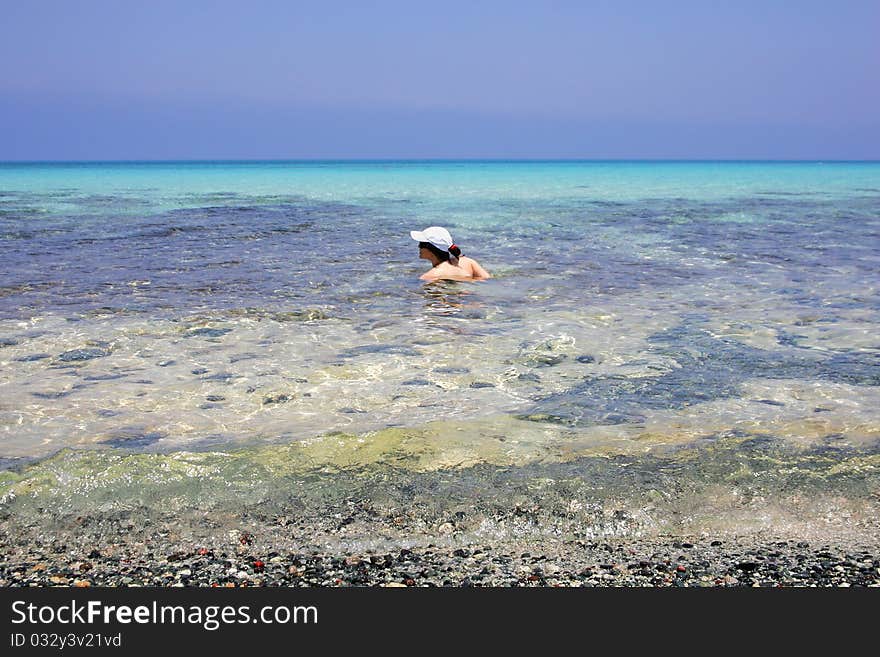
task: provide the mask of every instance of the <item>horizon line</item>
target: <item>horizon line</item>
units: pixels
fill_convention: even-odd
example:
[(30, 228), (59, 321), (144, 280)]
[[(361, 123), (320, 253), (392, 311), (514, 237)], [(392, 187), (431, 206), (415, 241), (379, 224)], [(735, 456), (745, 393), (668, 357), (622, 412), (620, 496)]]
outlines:
[(530, 163), (572, 162), (595, 163), (608, 162), (699, 163), (880, 163), (880, 159), (800, 158), (598, 158), (558, 158), (548, 157), (524, 158), (464, 157), (460, 158), (362, 157), (353, 158), (307, 157), (305, 158), (224, 158), (120, 159), (24, 159), (0, 160), (0, 165), (13, 164), (102, 164), (113, 163), (124, 164), (247, 163), (385, 163), (389, 162), (420, 163), (479, 162)]

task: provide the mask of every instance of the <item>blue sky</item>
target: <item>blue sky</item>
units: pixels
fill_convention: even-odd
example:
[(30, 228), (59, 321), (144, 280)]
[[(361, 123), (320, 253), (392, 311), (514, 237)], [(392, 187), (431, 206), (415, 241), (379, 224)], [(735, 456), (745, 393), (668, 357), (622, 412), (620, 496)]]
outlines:
[(879, 159), (880, 145), (880, 1), (678, 1), (414, 2), (258, 1), (173, 2), (0, 0), (4, 19), (0, 29), (0, 159), (423, 158), (606, 158)]

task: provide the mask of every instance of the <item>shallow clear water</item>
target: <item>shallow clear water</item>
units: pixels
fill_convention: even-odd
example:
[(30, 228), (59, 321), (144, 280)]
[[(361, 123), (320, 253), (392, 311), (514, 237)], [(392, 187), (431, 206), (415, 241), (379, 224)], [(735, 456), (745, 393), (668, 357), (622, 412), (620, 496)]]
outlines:
[[(880, 436), (880, 292), (880, 163), (422, 162), (305, 163), (3, 164), (0, 170), (0, 454), (8, 468), (70, 448), (95, 448), (142, 477), (144, 462), (126, 454), (153, 453), (166, 465), (190, 452), (208, 452), (230, 490), (262, 479), (247, 468), (230, 473), (230, 449), (247, 461), (271, 458), (298, 472), (308, 467), (404, 464), (407, 473), (455, 471), (473, 478), (471, 496), (492, 478), (475, 469), (644, 459), (643, 484), (667, 467), (676, 450), (696, 448), (702, 456), (675, 476), (700, 480), (748, 439), (806, 458), (831, 453), (841, 468), (877, 453)], [(447, 226), (466, 254), (478, 258), (496, 277), (488, 282), (423, 285), (417, 278), (425, 268), (408, 231), (434, 224)], [(77, 495), (62, 482), (86, 476), (76, 455), (62, 452), (46, 463), (59, 477), (40, 494)], [(19, 497), (36, 470), (7, 474)], [(191, 502), (205, 493), (203, 475), (196, 487), (173, 489)], [(863, 470), (846, 489), (870, 497)], [(280, 486), (268, 473), (262, 480), (268, 495)]]

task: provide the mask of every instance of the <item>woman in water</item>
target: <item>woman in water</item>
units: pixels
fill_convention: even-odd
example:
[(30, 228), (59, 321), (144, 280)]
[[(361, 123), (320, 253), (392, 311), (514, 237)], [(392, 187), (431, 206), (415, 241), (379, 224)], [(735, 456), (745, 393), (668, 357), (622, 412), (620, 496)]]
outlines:
[(454, 244), (450, 234), (445, 228), (433, 226), (420, 231), (411, 231), (411, 238), (419, 243), (419, 257), (430, 261), (433, 267), (419, 278), (426, 281), (434, 281), (442, 279), (464, 281), (483, 280), (491, 278), (490, 274), (475, 260), (461, 255), (461, 249)]

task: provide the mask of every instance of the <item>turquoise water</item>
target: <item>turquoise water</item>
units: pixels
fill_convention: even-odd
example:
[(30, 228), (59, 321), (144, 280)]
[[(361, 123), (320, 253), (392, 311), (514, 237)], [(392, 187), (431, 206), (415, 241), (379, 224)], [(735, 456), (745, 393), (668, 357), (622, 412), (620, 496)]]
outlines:
[(28, 164), (0, 163), (0, 180), (4, 189), (23, 193), (45, 212), (59, 212), (88, 205), (89, 197), (113, 196), (122, 209), (136, 213), (147, 207), (156, 211), (198, 206), (198, 201), (215, 194), (234, 194), (253, 198), (301, 196), (317, 201), (387, 205), (403, 202), (425, 204), (435, 213), (453, 209), (477, 217), (473, 203), (497, 203), (504, 200), (562, 203), (574, 201), (629, 201), (654, 198), (663, 199), (724, 200), (761, 195), (803, 195), (815, 198), (838, 198), (877, 193), (879, 163), (867, 162), (836, 163), (808, 162), (591, 162), (415, 161), (307, 162), (81, 163)]
[[(740, 523), (736, 488), (758, 482), (769, 505), (780, 492), (873, 500), (880, 429), (880, 290), (880, 163), (793, 162), (285, 162), (0, 164), (0, 461), (7, 469), (6, 501), (56, 497), (72, 508), (100, 492), (102, 504), (135, 504), (146, 489), (153, 504), (227, 504), (245, 489), (283, 498), (292, 479), (321, 468), (410, 471), (416, 490), (433, 490), (426, 473), (453, 473), (475, 499), (495, 491), (499, 476), (575, 479), (606, 503), (636, 490), (642, 503), (661, 479), (689, 495), (687, 507), (725, 499), (721, 513)], [(408, 231), (443, 224), (462, 247), (495, 275), (489, 282), (424, 284), (418, 278), (425, 268)], [(329, 474), (314, 487), (337, 490), (351, 479)], [(740, 476), (760, 461), (760, 478)], [(620, 459), (642, 469), (624, 476)]]

